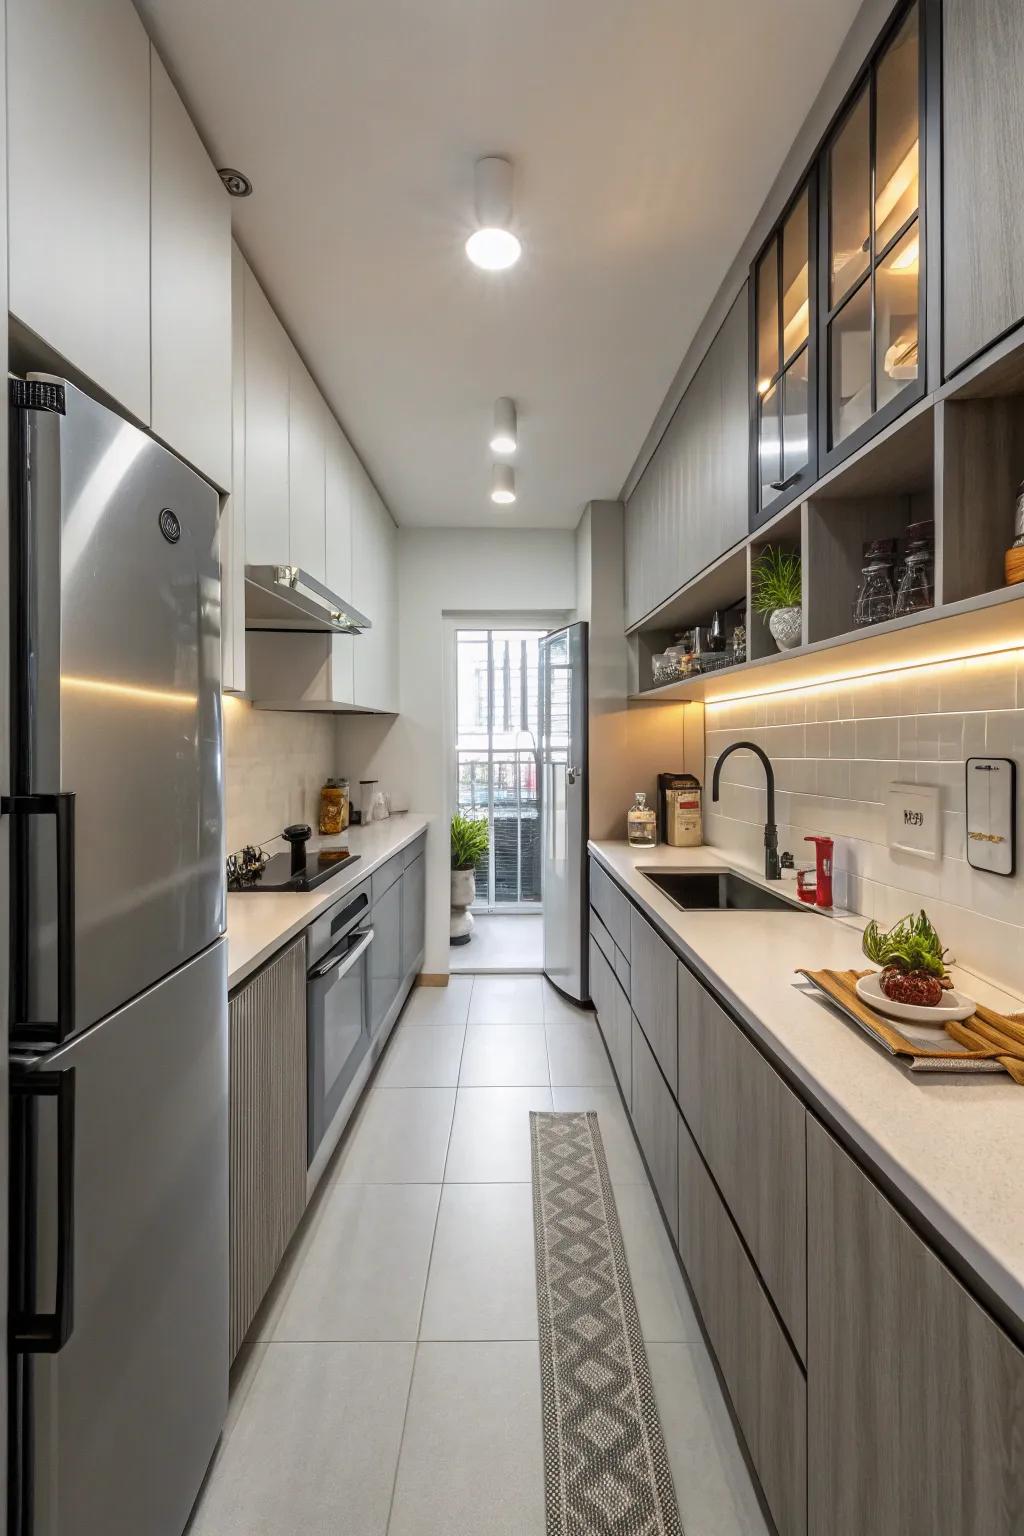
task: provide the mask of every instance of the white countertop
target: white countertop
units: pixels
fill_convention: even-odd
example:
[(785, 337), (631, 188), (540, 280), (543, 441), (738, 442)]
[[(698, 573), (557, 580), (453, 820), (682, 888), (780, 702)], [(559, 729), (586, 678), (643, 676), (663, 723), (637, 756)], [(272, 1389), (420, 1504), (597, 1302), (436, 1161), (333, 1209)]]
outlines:
[[(310, 892), (240, 892), (227, 895), (228, 987), (234, 988), (283, 945), (314, 921), (317, 916), (347, 891), (358, 885), (386, 860), (420, 836), (429, 827), (430, 817), (404, 811), (367, 827), (353, 827), (339, 837), (312, 837), (309, 849), (347, 845), (360, 860)], [(282, 849), (288, 845), (279, 840)]]
[[(626, 843), (591, 842), (590, 849), (714, 991), (840, 1131), (894, 1187), (952, 1251), (1020, 1340), (1024, 1335), (1024, 1090), (1002, 1075), (936, 1076), (911, 1073), (838, 1013), (795, 972), (797, 967), (846, 969), (864, 965), (859, 938), (864, 920), (846, 914), (837, 919), (801, 912), (683, 912), (637, 871), (645, 867), (738, 869), (765, 884), (759, 873), (722, 857), (716, 849), (632, 849)], [(1007, 1012), (1021, 1009), (1021, 1000), (953, 967), (954, 980), (971, 997)], [(786, 882), (771, 889), (792, 894), (794, 885)], [(943, 935), (953, 948), (956, 935)]]

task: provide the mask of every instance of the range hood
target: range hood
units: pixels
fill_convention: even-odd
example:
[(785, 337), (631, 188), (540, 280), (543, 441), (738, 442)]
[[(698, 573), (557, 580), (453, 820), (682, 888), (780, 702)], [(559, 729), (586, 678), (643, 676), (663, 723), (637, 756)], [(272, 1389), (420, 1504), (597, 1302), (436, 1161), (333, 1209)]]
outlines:
[(372, 627), (370, 620), (306, 571), (294, 565), (245, 565), (245, 630), (282, 631), (300, 633), (331, 633), (355, 635)]

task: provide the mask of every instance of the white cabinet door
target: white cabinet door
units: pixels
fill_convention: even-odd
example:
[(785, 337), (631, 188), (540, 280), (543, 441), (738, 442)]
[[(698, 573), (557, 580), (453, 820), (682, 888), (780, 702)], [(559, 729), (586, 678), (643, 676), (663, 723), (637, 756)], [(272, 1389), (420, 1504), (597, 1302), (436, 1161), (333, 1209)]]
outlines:
[(152, 51), (151, 121), (152, 125), (151, 313), (152, 429), (176, 452), (222, 489), (229, 489), (231, 479), (231, 413), (232, 349), (231, 320), (232, 244), (228, 196), (157, 53)]
[(150, 44), (131, 0), (7, 0), (7, 25), (10, 305), (12, 314), (79, 371), (146, 424), (150, 418)]
[(353, 602), (372, 622), (372, 628), (355, 639), (354, 646), (354, 702), (358, 707), (385, 712), (398, 712), (397, 657), (397, 531), (386, 508), (364, 472), (360, 470), (353, 498)]
[(323, 583), (326, 575), (325, 515), (325, 443), (326, 407), (315, 385), (294, 348), (289, 345), (289, 495), (290, 561)]
[(221, 520), (222, 642), (222, 684), (224, 691), (244, 693), (246, 648), (244, 621), (245, 596), (244, 581), (245, 547), (245, 348), (244, 309), (246, 264), (237, 246), (232, 245), (231, 266), (232, 336), (232, 431), (231, 493), (224, 505)]
[(245, 376), (246, 428), (245, 435), (246, 527), (245, 563), (250, 564), (289, 563), (289, 365), (290, 343), (250, 267), (245, 269)]
[[(342, 598), (357, 605), (352, 586), (352, 485), (357, 462), (350, 445), (333, 417), (328, 417), (326, 451), (326, 549), (327, 585)], [(347, 636), (334, 636), (332, 640), (332, 683), (337, 702), (353, 703), (353, 647), (361, 642)]]

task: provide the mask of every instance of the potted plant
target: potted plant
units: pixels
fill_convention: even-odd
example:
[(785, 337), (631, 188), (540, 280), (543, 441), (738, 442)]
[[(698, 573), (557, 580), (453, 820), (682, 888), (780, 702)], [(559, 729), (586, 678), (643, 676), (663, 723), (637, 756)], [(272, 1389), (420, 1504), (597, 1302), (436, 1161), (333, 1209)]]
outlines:
[(752, 566), (752, 601), (754, 609), (767, 619), (769, 629), (780, 650), (790, 649), (800, 644), (802, 633), (802, 588), (800, 555), (767, 545)]
[(450, 830), (451, 852), (451, 905), (450, 944), (467, 944), (472, 936), (473, 920), (470, 908), (476, 897), (475, 868), (480, 859), (487, 853), (489, 845), (489, 831), (487, 820), (457, 812), (452, 817)]

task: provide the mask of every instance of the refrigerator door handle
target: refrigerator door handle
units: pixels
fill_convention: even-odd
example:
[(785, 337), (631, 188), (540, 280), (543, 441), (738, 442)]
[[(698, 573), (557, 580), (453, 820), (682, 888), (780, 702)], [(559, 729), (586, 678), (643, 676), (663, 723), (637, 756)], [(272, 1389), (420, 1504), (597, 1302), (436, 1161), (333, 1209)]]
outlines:
[(55, 1097), (57, 1105), (57, 1243), (55, 1303), (53, 1312), (36, 1312), (15, 1309), (11, 1311), (9, 1341), (15, 1354), (58, 1353), (72, 1334), (74, 1311), (75, 1162), (75, 1068), (33, 1071), (12, 1066), (10, 1086), (12, 1097), (22, 1102), (23, 1111), (28, 1109), (27, 1100), (43, 1097)]
[(16, 795), (2, 798), (0, 811), (13, 817), (43, 815), (54, 815), (56, 828), (57, 899), (57, 1018), (54, 1024), (33, 1022), (16, 1018), (11, 1021), (11, 1034), (21, 1043), (60, 1044), (75, 1031), (75, 795), (70, 793)]

